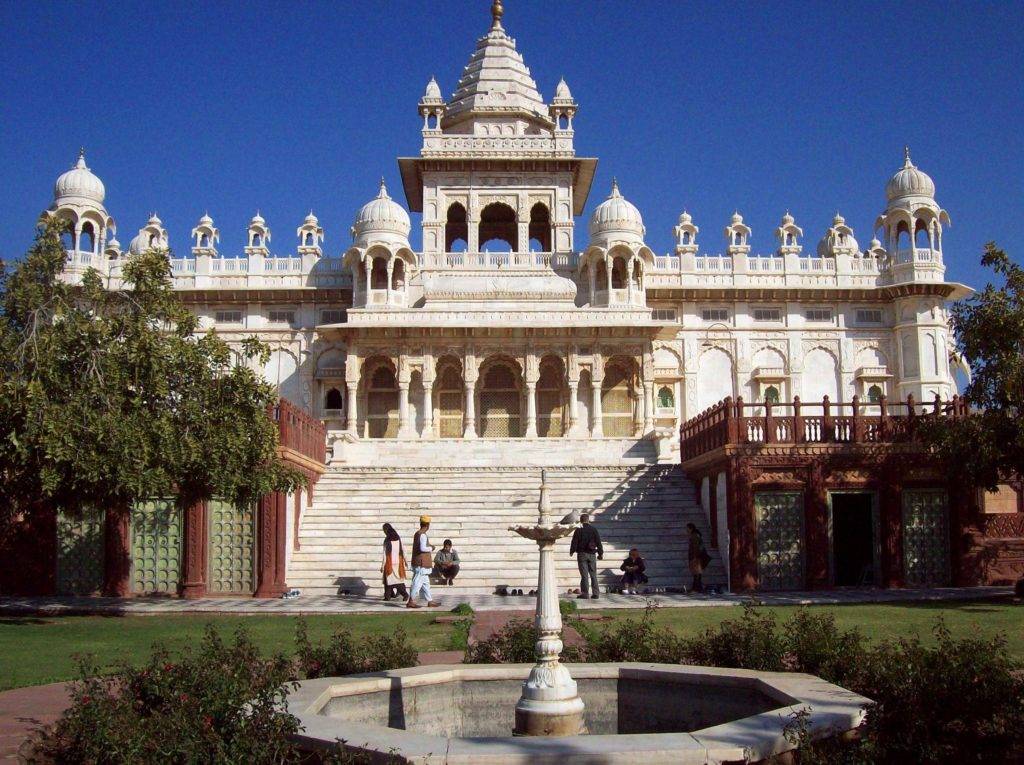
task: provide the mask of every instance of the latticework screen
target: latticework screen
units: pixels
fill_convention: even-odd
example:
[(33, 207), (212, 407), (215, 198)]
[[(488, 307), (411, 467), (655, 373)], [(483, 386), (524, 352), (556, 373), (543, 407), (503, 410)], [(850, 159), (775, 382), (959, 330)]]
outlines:
[(800, 589), (804, 584), (803, 527), (803, 494), (796, 492), (757, 492), (755, 496), (755, 510), (757, 521), (757, 553), (759, 586), (765, 590)]
[(139, 594), (154, 593), (176, 593), (179, 584), (182, 546), (181, 515), (173, 500), (156, 500), (138, 504), (132, 512), (131, 523), (132, 545), (132, 591)]
[(946, 492), (939, 490), (903, 490), (902, 495), (903, 544), (904, 558), (904, 579), (908, 586), (943, 586), (949, 584), (950, 574), (949, 550), (950, 550), (948, 503)]
[(539, 437), (560, 437), (564, 435), (565, 429), (565, 397), (563, 393), (562, 377), (559, 369), (552, 365), (546, 365), (542, 367), (537, 389), (537, 429)]
[(487, 372), (480, 395), (481, 437), (521, 437), (521, 407), (522, 397), (515, 376), (511, 370), (503, 366), (495, 366)]
[(367, 430), (369, 438), (397, 438), (399, 423), (399, 394), (393, 371), (386, 367), (382, 367), (375, 371), (370, 380), (370, 385), (367, 395)]
[(607, 370), (602, 386), (602, 426), (603, 434), (607, 437), (629, 437), (633, 435), (635, 430), (635, 421), (633, 411), (633, 403), (632, 386), (627, 372), (620, 367), (614, 366)]
[(464, 399), (463, 383), (461, 376), (456, 369), (449, 367), (441, 373), (438, 383), (438, 413), (440, 432), (440, 438), (457, 438), (463, 435)]
[(209, 523), (209, 591), (220, 593), (251, 593), (254, 588), (255, 513), (252, 507), (237, 507), (231, 503), (219, 500), (213, 500), (208, 503)]

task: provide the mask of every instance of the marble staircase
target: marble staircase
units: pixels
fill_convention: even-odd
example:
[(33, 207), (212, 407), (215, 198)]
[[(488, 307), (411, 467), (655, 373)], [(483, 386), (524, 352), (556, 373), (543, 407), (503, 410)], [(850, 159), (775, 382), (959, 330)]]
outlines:
[[(463, 562), (454, 588), (435, 588), (443, 592), (492, 593), (499, 584), (527, 591), (536, 587), (537, 546), (507, 530), (510, 525), (536, 521), (540, 479), (540, 468), (376, 468), (331, 466), (317, 484), (313, 506), (302, 513), (297, 548), (292, 552), (286, 582), (306, 594), (333, 594), (345, 589), (353, 594), (382, 594), (380, 574), (382, 523), (389, 522), (401, 533), (408, 558), (420, 514), (432, 516), (431, 542), (439, 547), (444, 538), (452, 538)], [(547, 470), (552, 506), (558, 518), (574, 509), (590, 511), (605, 543), (605, 559), (598, 562), (601, 585), (618, 584), (618, 567), (632, 545), (638, 547), (647, 561), (651, 587), (680, 587), (691, 583), (686, 563), (686, 523), (694, 522), (708, 541), (711, 533), (696, 498), (694, 487), (677, 465), (557, 467)], [(558, 585), (562, 593), (580, 583), (575, 560), (568, 557), (569, 540), (559, 544), (557, 556)], [(708, 546), (714, 558), (705, 575), (705, 584), (724, 588), (725, 574), (719, 555)]]

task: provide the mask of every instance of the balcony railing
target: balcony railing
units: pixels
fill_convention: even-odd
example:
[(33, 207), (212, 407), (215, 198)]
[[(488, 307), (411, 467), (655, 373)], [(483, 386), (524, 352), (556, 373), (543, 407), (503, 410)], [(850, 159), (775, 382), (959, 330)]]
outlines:
[(326, 428), (323, 422), (306, 413), (302, 409), (285, 399), (279, 399), (271, 411), (271, 416), (278, 426), (280, 446), (293, 450), (319, 464), (323, 464), (326, 459)]
[(865, 404), (856, 395), (849, 403), (831, 402), (826, 395), (821, 402), (802, 402), (797, 396), (788, 404), (758, 403), (745, 403), (741, 396), (734, 400), (730, 397), (683, 424), (680, 431), (681, 458), (684, 462), (720, 448), (731, 445), (766, 444), (849, 444), (901, 442), (914, 440), (916, 419), (926, 416), (964, 416), (967, 411), (966, 403), (959, 396), (943, 403), (938, 397), (930, 404), (918, 403), (911, 394), (905, 401), (889, 402), (884, 396)]

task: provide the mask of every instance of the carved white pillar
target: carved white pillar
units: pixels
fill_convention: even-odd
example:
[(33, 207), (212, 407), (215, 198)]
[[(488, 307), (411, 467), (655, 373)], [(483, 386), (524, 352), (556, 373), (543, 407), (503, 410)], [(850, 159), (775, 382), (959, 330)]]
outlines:
[(590, 268), (588, 268), (589, 292), (589, 302), (592, 306), (596, 305), (595, 295), (596, 289), (596, 273), (593, 262)]
[(526, 409), (527, 419), (525, 433), (525, 438), (537, 438), (537, 418), (536, 395), (536, 383), (527, 383), (527, 392)]
[(387, 305), (392, 305), (392, 290), (394, 266), (394, 257), (392, 254), (388, 259), (386, 267), (386, 278), (387, 280), (385, 301)]
[(565, 437), (574, 435), (577, 427), (577, 407), (578, 381), (574, 380), (569, 380), (568, 420), (564, 432)]
[(613, 261), (607, 254), (604, 256), (604, 260), (606, 267), (606, 288), (609, 299), (609, 305), (611, 301), (612, 279)]
[(409, 382), (399, 382), (399, 425), (398, 436), (401, 438), (406, 438), (410, 436), (409, 419)]
[(347, 381), (347, 424), (346, 429), (351, 433), (355, 434), (357, 430), (358, 390), (358, 381)]
[(603, 437), (602, 413), (601, 394), (601, 380), (593, 378), (592, 383), (591, 429), (591, 436), (595, 438)]
[(464, 431), (463, 438), (468, 439), (473, 439), (477, 437), (474, 392), (475, 387), (473, 382), (467, 381), (465, 387), (464, 422)]
[(421, 438), (433, 438), (435, 433), (433, 419), (434, 420), (432, 394), (434, 380), (431, 376), (431, 378), (424, 378), (423, 385), (423, 432), (420, 434)]
[(643, 431), (645, 434), (653, 432), (654, 427), (654, 385), (653, 381), (644, 381), (644, 418)]

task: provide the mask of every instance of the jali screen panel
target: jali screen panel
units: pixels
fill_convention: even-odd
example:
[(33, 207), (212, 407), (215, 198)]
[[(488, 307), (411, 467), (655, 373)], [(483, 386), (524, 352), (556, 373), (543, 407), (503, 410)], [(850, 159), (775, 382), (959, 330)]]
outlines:
[(760, 588), (764, 590), (798, 589), (804, 586), (804, 526), (803, 522), (804, 508), (803, 495), (799, 492), (757, 492), (755, 496), (755, 510), (757, 522), (757, 544), (758, 576)]
[(62, 595), (91, 594), (100, 590), (103, 578), (104, 556), (103, 513), (92, 511), (75, 517), (61, 513), (57, 519), (57, 574), (56, 579), (57, 593)]
[(902, 495), (903, 546), (905, 585), (918, 586), (948, 586), (950, 579), (950, 566), (949, 553), (950, 549), (948, 499), (945, 490), (903, 490)]
[(181, 514), (174, 501), (175, 500), (153, 500), (138, 504), (133, 510), (131, 519), (132, 557), (132, 592), (139, 594), (177, 594), (180, 579), (182, 552), (182, 521)]

